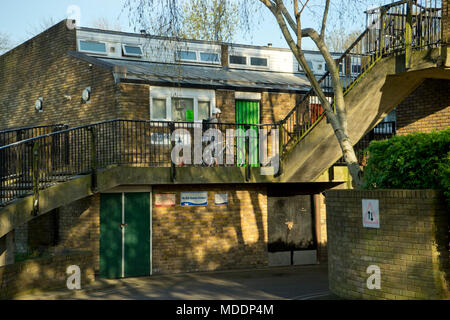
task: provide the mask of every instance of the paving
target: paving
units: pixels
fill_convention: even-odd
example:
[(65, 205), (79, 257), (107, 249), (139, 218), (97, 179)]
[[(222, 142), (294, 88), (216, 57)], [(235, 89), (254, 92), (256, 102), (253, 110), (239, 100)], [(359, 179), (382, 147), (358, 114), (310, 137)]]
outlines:
[(236, 300), (309, 300), (336, 299), (328, 291), (327, 265), (313, 265), (307, 266), (274, 267), (270, 268), (232, 271), (192, 273), (171, 275), (160, 275), (148, 277), (109, 280), (99, 279), (94, 284), (78, 290), (72, 291), (67, 289), (55, 291), (36, 293), (18, 297), (19, 300), (70, 300), (74, 299), (89, 300)]

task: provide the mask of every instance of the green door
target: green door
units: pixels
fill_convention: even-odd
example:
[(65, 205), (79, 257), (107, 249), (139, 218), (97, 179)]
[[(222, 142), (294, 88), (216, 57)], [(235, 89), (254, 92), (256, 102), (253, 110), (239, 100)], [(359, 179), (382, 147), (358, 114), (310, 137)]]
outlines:
[(124, 261), (125, 277), (145, 276), (150, 274), (150, 195), (147, 193), (125, 193), (125, 230), (124, 253)]
[[(260, 124), (260, 102), (258, 101), (236, 100), (236, 122), (239, 124), (245, 124), (249, 126), (238, 126), (238, 130), (240, 129), (243, 131), (238, 131), (237, 141), (237, 162), (241, 165), (247, 163), (246, 159), (247, 147), (249, 152), (248, 162), (250, 162), (252, 167), (259, 167), (258, 134), (258, 126), (251, 126)], [(248, 129), (252, 130), (248, 138), (249, 143), (246, 146), (245, 139), (246, 141), (244, 134)]]
[(122, 231), (120, 227), (122, 220), (122, 194), (101, 194), (100, 201), (100, 276), (103, 278), (120, 278), (122, 275)]
[(100, 276), (104, 278), (115, 278), (141, 276), (150, 275), (150, 252), (151, 248), (150, 243), (151, 232), (150, 213), (150, 193), (116, 193), (114, 194), (101, 194), (100, 213)]

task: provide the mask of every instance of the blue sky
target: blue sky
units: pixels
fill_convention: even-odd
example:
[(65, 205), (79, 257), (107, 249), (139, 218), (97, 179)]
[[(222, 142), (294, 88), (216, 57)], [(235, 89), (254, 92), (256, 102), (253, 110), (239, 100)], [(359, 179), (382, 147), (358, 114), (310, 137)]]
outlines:
[[(113, 27), (119, 21), (121, 26), (121, 30), (133, 32), (133, 28), (129, 26), (128, 17), (128, 12), (122, 10), (124, 0), (20, 0), (10, 1), (2, 0), (0, 15), (0, 33), (5, 33), (11, 37), (15, 46), (30, 38), (37, 31), (42, 29), (42, 25), (51, 20), (57, 22), (68, 17), (68, 9), (71, 5), (75, 5), (79, 7), (81, 12), (81, 26), (92, 26), (97, 19), (102, 18), (106, 18)], [(271, 42), (275, 47), (287, 47), (286, 43), (273, 16), (265, 9), (263, 9), (260, 23), (246, 39), (241, 36), (236, 36), (234, 42), (239, 43), (259, 45), (266, 45)], [(306, 40), (304, 44), (304, 49), (313, 49), (312, 41)], [(315, 22), (306, 20), (303, 25)]]
[[(129, 27), (128, 18), (128, 13), (125, 11), (122, 12), (123, 0), (24, 0), (8, 1), (2, 0), (0, 15), (0, 33), (5, 33), (10, 36), (16, 45), (21, 43), (30, 38), (32, 33), (39, 29), (44, 22), (52, 19), (57, 22), (67, 17), (67, 11), (70, 5), (77, 5), (81, 10), (81, 26), (91, 26), (98, 18), (106, 18), (111, 25), (115, 25), (117, 20), (120, 21), (121, 31), (129, 31), (133, 32), (133, 28)], [(240, 43), (260, 45), (266, 45), (270, 42), (276, 47), (286, 47), (285, 41), (273, 17), (268, 14), (263, 17), (260, 25), (254, 29), (253, 33), (245, 38), (237, 36), (234, 42)]]

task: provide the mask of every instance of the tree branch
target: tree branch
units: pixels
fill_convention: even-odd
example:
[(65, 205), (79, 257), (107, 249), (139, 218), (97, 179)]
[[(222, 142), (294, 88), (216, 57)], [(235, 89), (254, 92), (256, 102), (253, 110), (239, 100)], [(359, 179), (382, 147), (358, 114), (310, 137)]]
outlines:
[(330, 0), (326, 0), (326, 3), (323, 17), (321, 30), (320, 37), (323, 41), (324, 37), (326, 28), (327, 19), (330, 5)]

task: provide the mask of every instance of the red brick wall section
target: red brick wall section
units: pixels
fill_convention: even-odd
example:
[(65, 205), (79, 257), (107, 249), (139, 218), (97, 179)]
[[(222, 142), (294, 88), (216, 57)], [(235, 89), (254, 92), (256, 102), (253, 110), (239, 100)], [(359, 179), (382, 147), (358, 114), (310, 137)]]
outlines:
[[(58, 24), (0, 57), (0, 111), (2, 115), (0, 119), (0, 129), (47, 124), (65, 123), (74, 126), (105, 120), (113, 119), (117, 117), (115, 106), (116, 102), (115, 83), (111, 72), (94, 66), (90, 67), (88, 63), (74, 58), (68, 55), (67, 51), (76, 51), (76, 31), (67, 29), (66, 20)], [(92, 98), (90, 104), (83, 104), (81, 98), (82, 91), (87, 87), (92, 87)], [(44, 100), (43, 107), (44, 111), (40, 113), (35, 110), (35, 102), (40, 96)]]
[(401, 135), (417, 132), (430, 132), (433, 130), (443, 130), (450, 126), (450, 80), (434, 79), (426, 79), (421, 85), (396, 108), (397, 124), (397, 133)]

